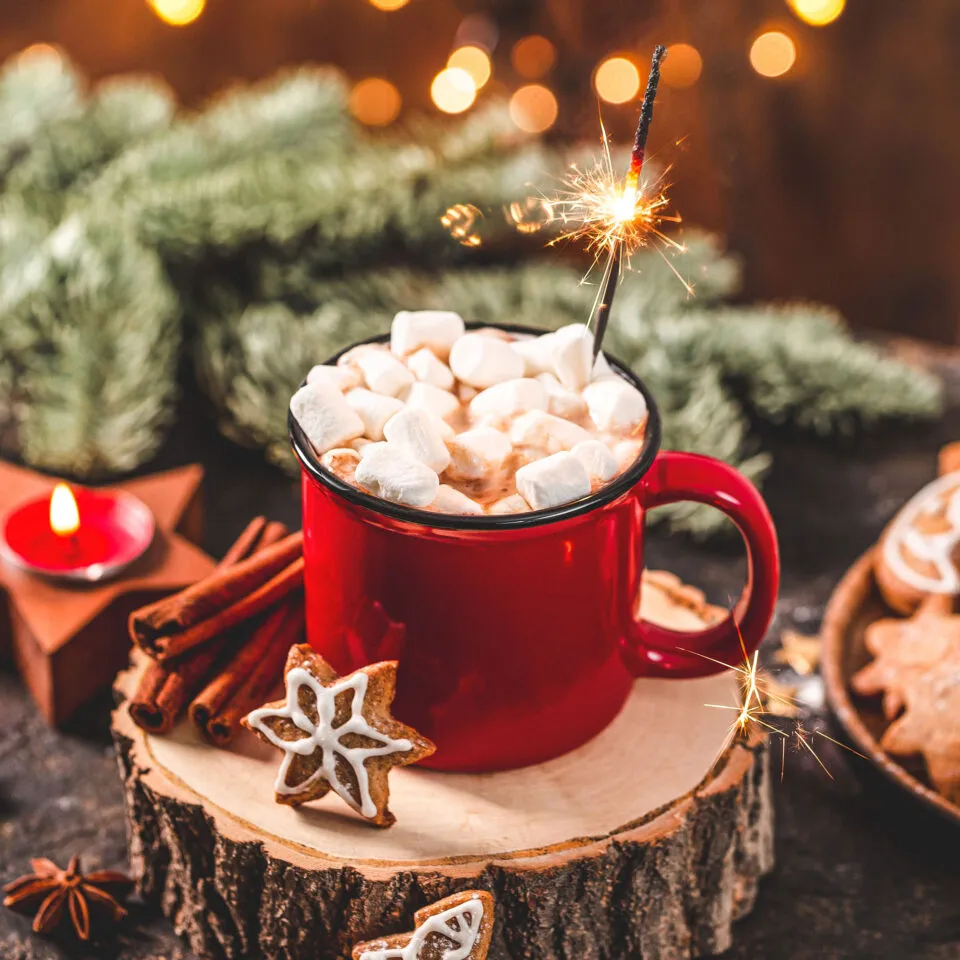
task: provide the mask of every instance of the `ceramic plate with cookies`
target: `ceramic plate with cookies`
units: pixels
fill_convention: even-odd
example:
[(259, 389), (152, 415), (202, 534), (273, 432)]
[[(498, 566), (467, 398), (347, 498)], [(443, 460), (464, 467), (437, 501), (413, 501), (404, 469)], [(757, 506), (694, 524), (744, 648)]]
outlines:
[(941, 476), (920, 490), (894, 517), (876, 546), (859, 559), (836, 587), (823, 622), (823, 674), (832, 708), (859, 750), (889, 778), (939, 812), (960, 824), (960, 555), (960, 445), (952, 445), (941, 452)]

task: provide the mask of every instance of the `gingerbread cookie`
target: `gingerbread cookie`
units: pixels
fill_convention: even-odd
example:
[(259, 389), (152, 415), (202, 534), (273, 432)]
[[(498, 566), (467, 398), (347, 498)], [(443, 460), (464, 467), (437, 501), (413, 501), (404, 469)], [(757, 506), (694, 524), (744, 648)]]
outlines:
[(380, 827), (390, 826), (395, 819), (387, 807), (389, 795), (388, 774), (393, 767), (412, 764), (436, 751), (433, 743), (391, 716), (388, 709), (395, 695), (396, 662), (390, 661), (369, 665), (342, 678), (306, 644), (291, 647), (285, 669), (286, 698), (254, 710), (244, 719), (243, 724), (268, 743), (285, 752), (275, 785), (276, 802), (295, 806), (323, 796), (332, 790), (360, 815)]
[(415, 915), (415, 930), (358, 944), (352, 951), (353, 960), (485, 960), (493, 931), (494, 913), (494, 898), (486, 891), (468, 890), (448, 897), (421, 909)]
[(895, 756), (923, 755), (933, 787), (953, 802), (960, 800), (960, 616), (952, 613), (953, 599), (941, 595), (932, 595), (923, 602), (915, 615), (907, 619), (884, 619), (873, 622), (865, 632), (865, 644), (876, 658), (854, 675), (850, 684), (856, 692), (865, 695), (882, 694), (884, 715), (893, 721), (880, 740), (881, 747)]
[(960, 655), (960, 617), (952, 613), (953, 599), (936, 594), (925, 600), (913, 617), (907, 619), (887, 618), (874, 621), (865, 631), (865, 645), (875, 658), (852, 677), (851, 685), (856, 693), (867, 696), (883, 694), (883, 710), (887, 719), (893, 719), (905, 706), (907, 689), (915, 680), (945, 658)]
[(887, 728), (881, 740), (881, 746), (891, 754), (899, 756), (922, 755), (931, 781), (938, 792), (954, 803), (960, 803), (960, 649), (955, 648), (952, 653), (912, 679), (905, 689), (905, 712)]
[(955, 444), (941, 452), (941, 468), (952, 470), (921, 489), (897, 514), (884, 532), (878, 544), (875, 563), (875, 575), (878, 586), (888, 604), (897, 612), (911, 614), (928, 595), (935, 594), (953, 596), (960, 594), (960, 572), (954, 555), (960, 545), (960, 471), (956, 470)]

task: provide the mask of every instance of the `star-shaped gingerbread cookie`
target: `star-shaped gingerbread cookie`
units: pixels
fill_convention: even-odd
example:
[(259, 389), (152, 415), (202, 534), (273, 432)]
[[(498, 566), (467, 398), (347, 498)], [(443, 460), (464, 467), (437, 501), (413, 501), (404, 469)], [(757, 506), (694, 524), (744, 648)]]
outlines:
[(436, 751), (433, 743), (391, 716), (388, 709), (394, 697), (397, 663), (391, 660), (368, 665), (342, 678), (306, 644), (291, 647), (285, 669), (286, 698), (255, 710), (244, 719), (244, 724), (266, 742), (285, 752), (275, 784), (276, 802), (295, 806), (323, 796), (332, 790), (360, 815), (381, 827), (391, 826), (395, 819), (387, 807), (389, 792), (388, 776), (391, 768), (414, 763)]
[(925, 674), (946, 658), (960, 654), (960, 616), (952, 613), (952, 598), (936, 595), (927, 598), (916, 613), (908, 619), (888, 618), (875, 621), (865, 631), (865, 645), (876, 658), (854, 675), (850, 684), (857, 693), (868, 696), (883, 693), (883, 712), (890, 720), (903, 709), (906, 701), (906, 691), (916, 678)]
[(906, 709), (904, 713), (888, 727), (881, 739), (881, 746), (891, 754), (901, 756), (922, 754), (931, 780), (936, 790), (953, 803), (960, 802), (960, 648), (921, 674), (913, 678), (905, 690)]
[(493, 931), (494, 903), (492, 895), (485, 891), (469, 890), (445, 898), (419, 910), (415, 915), (415, 930), (361, 943), (354, 947), (352, 954), (353, 960), (485, 960)]

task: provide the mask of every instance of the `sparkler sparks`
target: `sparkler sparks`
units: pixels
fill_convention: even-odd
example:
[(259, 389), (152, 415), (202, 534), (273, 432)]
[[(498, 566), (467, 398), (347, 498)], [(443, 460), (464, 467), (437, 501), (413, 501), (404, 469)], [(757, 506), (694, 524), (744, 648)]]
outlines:
[(788, 743), (797, 751), (806, 750), (830, 779), (835, 779), (813, 746), (813, 741), (819, 737), (863, 759), (867, 759), (864, 755), (819, 730), (809, 730), (801, 720), (796, 720), (791, 731), (767, 721), (766, 717), (795, 718), (800, 704), (779, 684), (759, 670), (757, 651), (750, 658), (741, 635), (740, 643), (744, 659), (742, 665), (735, 666), (694, 651), (687, 651), (729, 668), (738, 676), (740, 689), (740, 702), (736, 704), (704, 704), (710, 708), (727, 710), (736, 712), (720, 752), (725, 751), (734, 741), (747, 741), (756, 724), (781, 738), (781, 781), (784, 777), (786, 752)]
[(550, 241), (550, 246), (563, 241), (583, 242), (596, 263), (613, 249), (620, 246), (627, 260), (640, 248), (655, 240), (677, 251), (684, 251), (684, 246), (660, 230), (664, 223), (681, 223), (681, 217), (671, 211), (667, 194), (666, 171), (653, 183), (641, 184), (640, 171), (629, 173), (625, 180), (615, 173), (607, 132), (601, 125), (603, 152), (593, 168), (585, 171), (573, 165), (558, 195), (548, 200), (554, 216), (561, 224), (561, 233)]

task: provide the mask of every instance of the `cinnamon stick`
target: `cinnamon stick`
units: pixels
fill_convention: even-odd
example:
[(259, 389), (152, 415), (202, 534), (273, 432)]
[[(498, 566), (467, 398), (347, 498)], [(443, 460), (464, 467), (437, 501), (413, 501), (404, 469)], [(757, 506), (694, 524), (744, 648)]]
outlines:
[(237, 735), (244, 716), (262, 703), (282, 679), (285, 660), (291, 646), (304, 640), (305, 610), (301, 593), (297, 592), (273, 610), (262, 622), (248, 642), (194, 700), (189, 709), (190, 718), (204, 736), (218, 746), (225, 746)]
[[(162, 642), (170, 636), (184, 632), (220, 615), (233, 605), (243, 601), (294, 563), (302, 549), (302, 533), (294, 533), (227, 569), (220, 570), (175, 595), (144, 607), (131, 614), (129, 623), (131, 638), (149, 654), (155, 656), (167, 646)], [(191, 643), (181, 647), (179, 652), (183, 652), (195, 644)], [(218, 629), (204, 638), (216, 635)]]
[(129, 707), (130, 714), (136, 724), (151, 733), (165, 734), (170, 732), (190, 698), (209, 676), (225, 645), (218, 642), (207, 646), (175, 665), (152, 663), (143, 675)]
[[(229, 634), (225, 635), (174, 663), (152, 663), (143, 675), (130, 705), (130, 714), (139, 727), (153, 733), (166, 734), (172, 729), (185, 705), (208, 678), (228, 642)], [(265, 547), (282, 539), (288, 533), (285, 525), (275, 522), (268, 523), (263, 516), (253, 519), (219, 562), (217, 569), (226, 569)]]
[(221, 571), (229, 568), (249, 557), (260, 547), (263, 534), (267, 524), (267, 520), (262, 514), (252, 519), (230, 547), (216, 566), (216, 570)]
[(289, 535), (289, 531), (287, 527), (284, 523), (276, 521), (270, 521), (265, 527), (257, 547), (260, 550), (275, 543), (279, 542)]
[(265, 583), (238, 601), (192, 627), (176, 635), (157, 638), (152, 647), (152, 656), (161, 663), (182, 656), (190, 650), (209, 642), (225, 631), (266, 611), (303, 585), (304, 560), (301, 556)]

